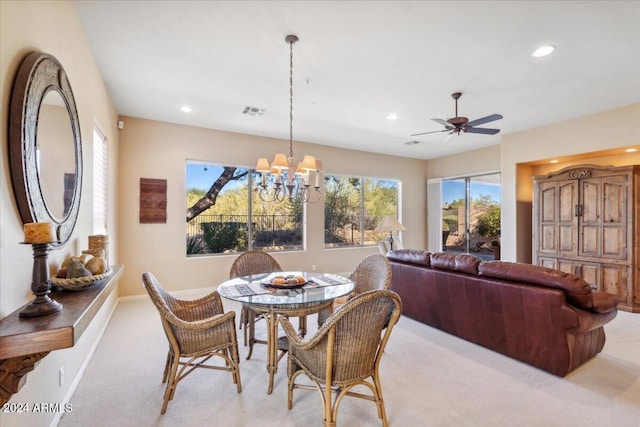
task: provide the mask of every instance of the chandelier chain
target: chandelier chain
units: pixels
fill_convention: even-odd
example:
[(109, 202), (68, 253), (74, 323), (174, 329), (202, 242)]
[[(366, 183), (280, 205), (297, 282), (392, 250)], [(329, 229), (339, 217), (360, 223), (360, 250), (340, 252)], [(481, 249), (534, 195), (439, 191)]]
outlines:
[[(269, 165), (268, 158), (259, 158), (256, 168), (262, 175), (261, 180), (256, 189), (261, 199), (266, 202), (281, 202), (285, 200), (296, 201), (302, 203), (315, 203), (323, 199), (320, 185), (324, 171), (321, 161), (316, 159), (312, 156), (305, 155), (303, 160), (297, 165), (293, 156), (293, 44), (299, 40), (296, 35), (289, 35), (284, 39), (290, 46), (289, 102), (289, 159), (283, 159), (284, 154), (276, 154), (273, 164)], [(267, 177), (270, 171), (272, 175), (270, 180), (273, 186), (270, 190), (268, 184)], [(313, 175), (315, 179), (315, 185), (311, 184), (310, 180)]]
[(293, 136), (293, 45), (294, 41), (292, 40), (290, 43), (290, 82), (289, 80), (290, 86), (290, 94), (289, 123), (289, 127), (290, 133), (289, 137), (290, 149), (290, 157), (293, 158), (293, 147), (292, 142)]

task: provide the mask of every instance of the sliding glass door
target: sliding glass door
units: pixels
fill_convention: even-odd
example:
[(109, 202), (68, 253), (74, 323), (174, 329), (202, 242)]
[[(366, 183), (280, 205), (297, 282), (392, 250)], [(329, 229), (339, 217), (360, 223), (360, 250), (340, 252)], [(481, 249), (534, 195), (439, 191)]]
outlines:
[(444, 251), (471, 253), (486, 259), (499, 259), (500, 241), (500, 173), (489, 174), (442, 180), (442, 246)]

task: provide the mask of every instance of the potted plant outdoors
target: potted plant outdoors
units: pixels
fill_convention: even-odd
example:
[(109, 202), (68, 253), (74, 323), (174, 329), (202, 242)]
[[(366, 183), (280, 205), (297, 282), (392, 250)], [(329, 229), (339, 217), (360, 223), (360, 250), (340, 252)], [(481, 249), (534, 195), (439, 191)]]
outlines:
[(499, 240), (492, 240), (490, 243), (492, 251), (493, 251), (495, 260), (500, 260), (501, 252), (500, 248), (500, 244)]

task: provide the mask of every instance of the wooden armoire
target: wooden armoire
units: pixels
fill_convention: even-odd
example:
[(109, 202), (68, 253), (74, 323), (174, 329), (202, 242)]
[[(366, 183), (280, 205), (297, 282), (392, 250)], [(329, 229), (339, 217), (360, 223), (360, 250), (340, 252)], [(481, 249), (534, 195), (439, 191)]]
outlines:
[(623, 300), (618, 309), (640, 313), (640, 219), (640, 165), (616, 167), (610, 166), (582, 165), (569, 167), (543, 176), (534, 176), (533, 211), (533, 263), (578, 275), (591, 284), (593, 289), (618, 295)]

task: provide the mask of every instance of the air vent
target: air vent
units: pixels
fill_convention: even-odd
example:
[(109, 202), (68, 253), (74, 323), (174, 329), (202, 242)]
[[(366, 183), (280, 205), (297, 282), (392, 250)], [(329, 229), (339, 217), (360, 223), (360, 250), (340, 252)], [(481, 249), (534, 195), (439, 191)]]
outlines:
[(265, 112), (266, 110), (261, 108), (249, 106), (246, 106), (243, 111), (242, 113), (251, 116), (262, 116)]

